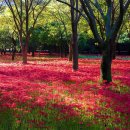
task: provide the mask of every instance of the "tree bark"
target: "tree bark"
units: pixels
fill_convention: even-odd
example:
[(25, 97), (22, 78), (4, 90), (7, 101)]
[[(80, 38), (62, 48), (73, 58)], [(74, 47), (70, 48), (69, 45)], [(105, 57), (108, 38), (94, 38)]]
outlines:
[(78, 9), (78, 0), (74, 1), (75, 0), (70, 0), (70, 5), (73, 6), (71, 8), (71, 12), (70, 10), (71, 14), (71, 20), (72, 34), (72, 57), (73, 69), (74, 71), (78, 70), (78, 51), (77, 36), (78, 36), (77, 33), (77, 28), (80, 16), (79, 16), (78, 12), (75, 11), (74, 8), (72, 8), (73, 7), (77, 7), (75, 8)]
[(72, 29), (73, 31), (73, 35), (72, 46), (73, 50), (72, 48), (73, 52), (72, 50), (73, 54), (72, 56), (73, 64), (73, 69), (74, 71), (78, 70), (78, 50), (77, 37), (77, 25), (75, 26), (74, 24), (72, 28), (74, 29)]
[(12, 37), (11, 39), (13, 44), (12, 47), (12, 61), (14, 61), (16, 53), (16, 40)]
[(27, 64), (27, 47), (23, 45), (22, 48), (22, 52), (23, 64)]
[(63, 50), (62, 43), (60, 43), (60, 57), (63, 58)]
[(16, 51), (15, 47), (12, 51), (12, 61), (14, 61), (16, 52)]
[[(35, 48), (33, 47), (31, 48), (31, 53), (32, 55), (30, 56), (35, 57)], [(30, 52), (30, 51), (29, 51)], [(29, 53), (30, 54), (30, 53)]]
[(72, 61), (72, 54), (73, 56), (72, 47), (72, 39), (69, 45), (69, 58), (68, 56), (69, 61)]
[(22, 43), (22, 37), (20, 37), (20, 43), (22, 47), (22, 54), (23, 60), (23, 64), (27, 64), (27, 54), (29, 41), (30, 36), (29, 31), (26, 36), (26, 40), (25, 43)]
[(112, 58), (113, 60), (116, 59), (116, 53), (117, 43), (113, 43), (113, 53)]
[(6, 55), (6, 47), (4, 50), (4, 55)]
[(101, 77), (104, 82), (105, 80), (105, 83), (108, 83), (112, 81), (111, 67), (112, 61), (112, 55), (113, 57), (112, 52), (112, 47), (111, 49), (109, 45), (107, 48), (103, 50), (103, 53), (101, 65)]

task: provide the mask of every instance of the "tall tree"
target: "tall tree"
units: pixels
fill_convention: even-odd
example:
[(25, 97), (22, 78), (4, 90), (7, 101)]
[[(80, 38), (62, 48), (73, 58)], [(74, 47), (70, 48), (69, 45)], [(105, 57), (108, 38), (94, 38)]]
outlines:
[(19, 40), (21, 46), (23, 59), (23, 63), (26, 64), (27, 62), (27, 52), (28, 46), (30, 35), (32, 31), (34, 28), (39, 16), (45, 8), (49, 3), (51, 0), (21, 0), (17, 1), (19, 0), (5, 0), (5, 2), (9, 8), (12, 14), (14, 22), (16, 26), (18, 32)]
[(69, 46), (70, 60), (71, 58), (71, 52), (72, 54), (73, 69), (74, 71), (78, 70), (78, 45), (77, 41), (78, 35), (77, 26), (78, 28), (78, 23), (80, 19), (81, 14), (75, 10), (81, 10), (80, 6), (79, 5), (79, 1), (77, 0), (70, 0), (67, 4), (67, 2), (60, 0), (56, 0), (62, 3), (66, 4), (70, 6), (71, 22), (72, 33), (70, 46)]
[[(130, 0), (103, 0), (105, 1), (99, 0), (79, 0), (81, 4), (83, 11), (83, 13), (79, 10), (75, 8), (75, 6), (70, 4), (65, 1), (62, 1), (62, 3), (64, 3), (72, 8), (78, 12), (85, 18), (89, 25), (92, 32), (100, 47), (102, 51), (102, 55), (101, 70), (101, 75), (102, 79), (106, 81), (106, 83), (108, 83), (112, 81), (111, 66), (113, 57), (113, 53), (115, 50), (116, 43), (115, 41), (119, 32), (120, 29), (123, 22), (123, 19), (128, 8), (129, 8)], [(97, 12), (98, 14), (100, 16), (97, 16)], [(70, 0), (72, 1), (74, 0)]]
[[(113, 55), (113, 53), (115, 50), (114, 48), (116, 43), (115, 42), (118, 33), (122, 24), (123, 20), (123, 18), (129, 6), (130, 2), (130, 0), (122, 1), (124, 0), (107, 0), (103, 1), (104, 5), (104, 9), (101, 5), (101, 3), (102, 1), (93, 0), (95, 1), (89, 0), (80, 0), (82, 7), (86, 16), (87, 16), (87, 20), (95, 38), (98, 42), (102, 50), (102, 55), (101, 69), (102, 79), (106, 81), (108, 83), (112, 81), (111, 67)], [(97, 17), (95, 16), (94, 7), (100, 14), (101, 21), (97, 21)], [(105, 29), (99, 31), (98, 28), (98, 27), (102, 27), (101, 26)], [(103, 38), (101, 34), (99, 33), (102, 32), (103, 36)]]
[[(77, 70), (78, 68), (78, 45), (77, 40), (78, 36), (77, 29), (78, 23), (80, 16), (80, 15), (76, 10), (75, 12), (74, 8), (71, 8), (71, 19), (72, 33), (72, 41), (71, 42), (73, 43), (70, 43), (70, 50), (72, 45), (72, 50), (73, 56), (72, 54), (73, 64), (73, 70)], [(78, 2), (78, 0), (70, 0), (70, 5), (76, 8), (77, 9), (79, 9)]]

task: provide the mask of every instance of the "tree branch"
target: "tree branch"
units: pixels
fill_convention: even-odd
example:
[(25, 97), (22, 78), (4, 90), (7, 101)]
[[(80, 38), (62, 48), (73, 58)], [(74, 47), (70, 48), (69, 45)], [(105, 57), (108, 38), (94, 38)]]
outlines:
[(70, 4), (64, 1), (60, 0), (55, 0), (57, 1), (67, 5), (75, 10), (88, 21), (88, 18), (83, 14), (81, 10), (78, 9), (78, 10)]
[(89, 22), (88, 22), (91, 29), (95, 38), (99, 43), (101, 45), (102, 44), (102, 40), (98, 32), (96, 23), (94, 15), (92, 10), (87, 0), (80, 0), (82, 7), (85, 13), (89, 20)]

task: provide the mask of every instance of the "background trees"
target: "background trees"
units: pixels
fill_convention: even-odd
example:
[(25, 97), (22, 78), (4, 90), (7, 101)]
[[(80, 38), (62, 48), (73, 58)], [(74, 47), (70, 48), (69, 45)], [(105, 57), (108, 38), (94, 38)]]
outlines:
[(10, 39), (10, 35), (8, 30), (0, 30), (0, 42), (1, 54), (5, 54), (6, 52), (6, 48), (11, 48)]
[[(32, 0), (19, 0), (21, 1), (13, 0), (5, 0), (6, 6), (3, 3), (0, 14), (1, 27), (2, 27), (0, 36), (1, 40), (0, 48), (1, 46), (1, 52), (3, 47), (12, 50), (12, 52), (16, 52), (17, 46), (21, 46), (23, 58), (23, 63), (27, 63), (27, 51), (32, 52), (32, 56), (34, 56), (35, 51), (49, 50), (50, 54), (55, 53), (60, 53), (60, 56), (63, 57), (67, 54), (73, 53), (72, 57), (73, 61), (73, 70), (78, 70), (78, 52), (89, 53), (102, 53), (103, 57), (102, 56), (101, 71), (102, 79), (108, 82), (112, 82), (111, 67), (112, 61), (115, 56), (117, 50), (120, 55), (121, 52), (120, 46), (124, 45), (129, 47), (130, 32), (129, 27), (130, 24), (129, 19), (129, 6), (130, 0), (104, 0), (106, 1), (96, 0), (66, 0), (68, 1), (60, 0), (56, 0), (60, 2), (45, 0), (40, 0), (36, 1)], [(14, 56), (16, 53), (12, 53), (12, 60)], [(127, 49), (128, 53), (130, 53), (130, 49)], [(71, 61), (71, 54), (69, 58)], [(6, 45), (8, 42), (8, 46)]]
[(13, 19), (18, 32), (19, 40), (21, 46), (23, 58), (23, 63), (27, 63), (27, 52), (29, 41), (30, 35), (37, 21), (39, 16), (48, 4), (51, 1), (49, 0), (45, 0), (47, 1), (41, 0), (36, 0), (38, 1), (30, 0), (23, 0), (25, 1), (21, 0), (20, 1), (12, 0), (5, 0), (5, 2), (8, 6), (12, 14)]
[[(94, 0), (95, 1), (90, 0), (86, 1), (87, 0), (80, 0), (81, 5), (84, 12), (84, 14), (78, 9), (73, 5), (63, 1), (59, 1), (66, 4), (70, 6), (72, 10), (75, 10), (84, 16), (84, 17), (88, 23), (95, 39), (96, 39), (102, 51), (103, 58), (102, 56), (101, 71), (102, 79), (106, 81), (106, 82), (110, 82), (112, 81), (111, 70), (111, 66), (114, 53), (116, 49), (116, 41), (115, 43), (118, 34), (120, 30), (121, 26), (123, 22), (123, 18), (129, 6), (130, 2), (129, 0), (124, 1), (122, 0), (117, 1), (111, 0), (100, 1)], [(72, 1), (76, 3), (78, 1)]]

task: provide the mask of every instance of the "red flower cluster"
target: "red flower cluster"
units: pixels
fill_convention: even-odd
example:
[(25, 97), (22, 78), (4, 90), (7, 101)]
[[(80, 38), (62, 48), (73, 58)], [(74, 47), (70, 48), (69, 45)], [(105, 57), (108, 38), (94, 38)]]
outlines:
[[(80, 114), (84, 113), (84, 115), (89, 116), (93, 115), (104, 120), (106, 118), (114, 118), (121, 121), (120, 115), (123, 115), (127, 119), (126, 122), (128, 126), (127, 120), (130, 118), (130, 61), (126, 60), (115, 60), (112, 65), (113, 79), (114, 82), (108, 85), (101, 84), (99, 83), (100, 75), (100, 60), (98, 59), (93, 60), (85, 59), (79, 60), (79, 69), (77, 72), (73, 72), (71, 66), (73, 65), (66, 59), (54, 58), (56, 59), (48, 59), (41, 61), (36, 61), (30, 62), (26, 65), (22, 65), (22, 63), (0, 63), (0, 106), (3, 107), (15, 108), (19, 105), (26, 104), (31, 108), (40, 107), (45, 107), (48, 103), (52, 105), (50, 109), (56, 108), (60, 113), (64, 114), (68, 117), (69, 116), (80, 116)], [(44, 112), (40, 112), (39, 114), (44, 115)], [(115, 116), (109, 113), (115, 113)], [(107, 112), (103, 114), (102, 111)]]

